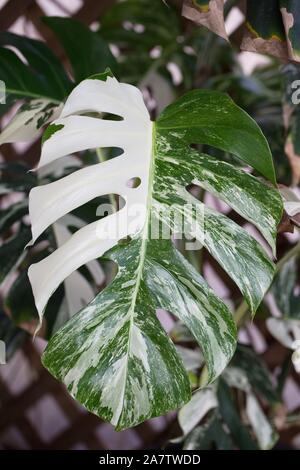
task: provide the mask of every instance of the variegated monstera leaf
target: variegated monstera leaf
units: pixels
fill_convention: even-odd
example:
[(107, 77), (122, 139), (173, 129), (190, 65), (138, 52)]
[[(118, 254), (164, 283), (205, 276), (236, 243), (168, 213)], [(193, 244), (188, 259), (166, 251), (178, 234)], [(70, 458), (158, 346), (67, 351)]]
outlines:
[[(72, 318), (52, 337), (43, 356), (43, 362), (53, 375), (64, 382), (71, 394), (89, 410), (114, 424), (119, 430), (179, 407), (190, 399), (191, 391), (188, 377), (174, 346), (156, 316), (156, 309), (161, 308), (173, 313), (188, 327), (201, 347), (207, 364), (209, 383), (218, 376), (232, 357), (236, 344), (236, 328), (230, 311), (173, 245), (171, 238), (153, 236), (153, 227), (170, 228), (172, 233), (178, 232), (178, 219), (184, 214), (189, 233), (201, 242), (232, 278), (246, 299), (252, 312), (256, 310), (273, 278), (274, 265), (258, 242), (233, 221), (194, 198), (186, 188), (193, 182), (227, 203), (244, 218), (254, 224), (273, 248), (277, 224), (281, 215), (281, 198), (273, 187), (231, 165), (192, 149), (191, 144), (206, 144), (234, 154), (245, 163), (252, 166), (273, 183), (275, 179), (271, 156), (267, 143), (256, 123), (224, 94), (203, 90), (192, 91), (167, 108), (155, 123), (151, 121), (139, 89), (119, 82), (107, 73), (82, 81), (70, 94), (59, 118), (48, 127), (44, 135), (40, 166), (74, 152), (102, 147), (117, 147), (124, 150), (120, 156), (80, 170), (55, 182), (32, 189), (30, 196), (30, 211), (34, 241), (51, 224), (80, 205), (100, 195), (117, 194), (125, 200), (124, 207), (112, 214), (80, 229), (64, 244), (46, 258), (30, 267), (29, 274), (40, 319), (50, 296), (65, 278), (82, 265), (102, 255), (118, 264), (118, 272), (114, 280), (85, 308)], [(103, 113), (120, 116), (122, 120), (102, 119)], [(140, 182), (139, 186), (127, 184), (133, 178)], [(168, 217), (170, 207), (178, 217)], [(144, 209), (136, 216), (137, 206)], [(198, 211), (205, 217), (198, 220)]]

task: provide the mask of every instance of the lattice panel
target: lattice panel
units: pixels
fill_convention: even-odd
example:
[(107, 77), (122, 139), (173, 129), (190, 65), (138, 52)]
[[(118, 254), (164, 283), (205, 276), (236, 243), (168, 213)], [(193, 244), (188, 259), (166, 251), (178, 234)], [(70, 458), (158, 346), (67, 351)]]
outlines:
[(174, 423), (175, 417), (157, 418), (142, 424), (133, 429), (117, 433), (110, 424), (102, 422), (99, 418), (87, 412), (71, 398), (62, 385), (53, 378), (41, 365), (40, 358), (41, 340), (36, 340), (35, 345), (29, 338), (23, 349), (17, 352), (7, 365), (0, 366), (0, 448), (6, 449), (138, 449), (153, 448), (166, 443), (169, 431)]

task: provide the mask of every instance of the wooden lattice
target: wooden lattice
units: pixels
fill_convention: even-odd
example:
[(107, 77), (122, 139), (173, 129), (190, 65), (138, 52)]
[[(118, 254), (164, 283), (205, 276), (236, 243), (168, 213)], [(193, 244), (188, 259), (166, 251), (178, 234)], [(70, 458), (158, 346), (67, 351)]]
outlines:
[(174, 423), (174, 417), (158, 418), (142, 424), (133, 429), (118, 433), (114, 431), (111, 425), (103, 422), (97, 417), (87, 412), (68, 394), (64, 387), (49, 374), (42, 366), (40, 360), (40, 353), (35, 343), (29, 338), (22, 350), (18, 351), (8, 364), (0, 366), (0, 448), (5, 449), (130, 449), (155, 448), (167, 442), (168, 434)]

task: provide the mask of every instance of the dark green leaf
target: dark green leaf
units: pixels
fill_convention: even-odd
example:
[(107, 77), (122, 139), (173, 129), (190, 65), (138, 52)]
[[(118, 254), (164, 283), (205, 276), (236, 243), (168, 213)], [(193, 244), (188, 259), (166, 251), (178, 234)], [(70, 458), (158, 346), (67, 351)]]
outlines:
[(253, 389), (265, 399), (269, 403), (275, 404), (280, 402), (280, 398), (272, 381), (268, 370), (261, 357), (260, 357), (249, 347), (238, 345), (237, 350), (232, 362), (233, 365), (244, 370)]
[(117, 64), (106, 42), (96, 33), (92, 31), (81, 22), (69, 18), (61, 17), (44, 17), (43, 22), (52, 30), (59, 40), (63, 47), (72, 65), (74, 81), (78, 82), (94, 74), (102, 71), (109, 67), (116, 73)]
[(31, 237), (30, 229), (24, 225), (20, 231), (15, 234), (11, 238), (4, 242), (0, 248), (0, 257), (1, 261), (0, 278), (0, 284), (6, 276), (26, 254), (24, 250), (26, 245), (29, 241)]
[(178, 131), (189, 144), (207, 144), (233, 154), (255, 169), (275, 184), (275, 176), (271, 153), (267, 142), (257, 124), (227, 96), (217, 92), (209, 93), (205, 90), (193, 90), (182, 97), (164, 111), (158, 119), (158, 127), (160, 131), (168, 130), (174, 132)]
[(6, 361), (9, 361), (15, 352), (23, 345), (24, 341), (28, 338), (28, 334), (25, 331), (18, 328), (14, 325), (9, 317), (5, 313), (1, 311), (0, 314), (0, 340), (5, 343)]
[(0, 46), (12, 46), (19, 50), (28, 63), (28, 66), (21, 62), (21, 60), (11, 51), (1, 49), (0, 74), (1, 79), (5, 81), (8, 93), (22, 97), (40, 98), (42, 97), (62, 101), (65, 97), (71, 91), (72, 85), (65, 72), (61, 63), (48, 46), (42, 42), (37, 40), (7, 32), (2, 32), (0, 35)]
[(6, 209), (0, 209), (0, 233), (8, 229), (13, 224), (18, 221), (25, 215), (28, 213), (28, 202), (25, 200), (12, 205)]
[(229, 389), (225, 382), (221, 379), (218, 386), (218, 392), (217, 392), (219, 403), (219, 407), (220, 413), (224, 421), (228, 427), (233, 438), (236, 444), (240, 449), (247, 450), (254, 450), (258, 449), (256, 444), (251, 437), (247, 429), (243, 424), (241, 420), (234, 402)]
[(214, 412), (204, 425), (198, 426), (191, 432), (187, 438), (184, 443), (183, 449), (186, 450), (234, 450), (234, 443), (230, 435), (225, 431), (224, 426), (221, 421), (218, 412)]

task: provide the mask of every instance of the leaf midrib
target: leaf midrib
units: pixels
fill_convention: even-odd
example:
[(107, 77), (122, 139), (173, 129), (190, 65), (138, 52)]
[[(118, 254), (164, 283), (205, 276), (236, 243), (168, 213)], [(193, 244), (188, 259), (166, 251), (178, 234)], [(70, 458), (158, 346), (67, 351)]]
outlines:
[(142, 242), (140, 252), (140, 258), (137, 271), (138, 271), (135, 287), (131, 303), (128, 312), (130, 312), (130, 320), (128, 340), (127, 351), (126, 356), (126, 364), (125, 377), (121, 400), (122, 400), (122, 405), (120, 414), (117, 418), (116, 426), (118, 427), (118, 424), (123, 411), (125, 394), (128, 370), (128, 366), (129, 352), (131, 350), (131, 346), (132, 328), (134, 324), (134, 311), (142, 277), (146, 254), (147, 250), (148, 238), (148, 228), (149, 220), (151, 212), (151, 204), (153, 192), (153, 186), (155, 162), (156, 156), (155, 147), (155, 143), (156, 131), (155, 124), (153, 121), (152, 126), (152, 140), (151, 159), (149, 171), (148, 187), (147, 200), (147, 211), (143, 230), (141, 234)]
[[(214, 128), (232, 129), (232, 125), (227, 125), (215, 123), (203, 126), (201, 123), (195, 124), (189, 124), (185, 123), (187, 124), (177, 125), (169, 125), (165, 126), (160, 124), (159, 126), (161, 130), (169, 130), (182, 129), (201, 128), (201, 130), (209, 129), (211, 128), (216, 129)], [(248, 134), (252, 134), (251, 130), (244, 128), (246, 129), (242, 129), (238, 130), (239, 132)], [(235, 131), (237, 132), (236, 128)]]

